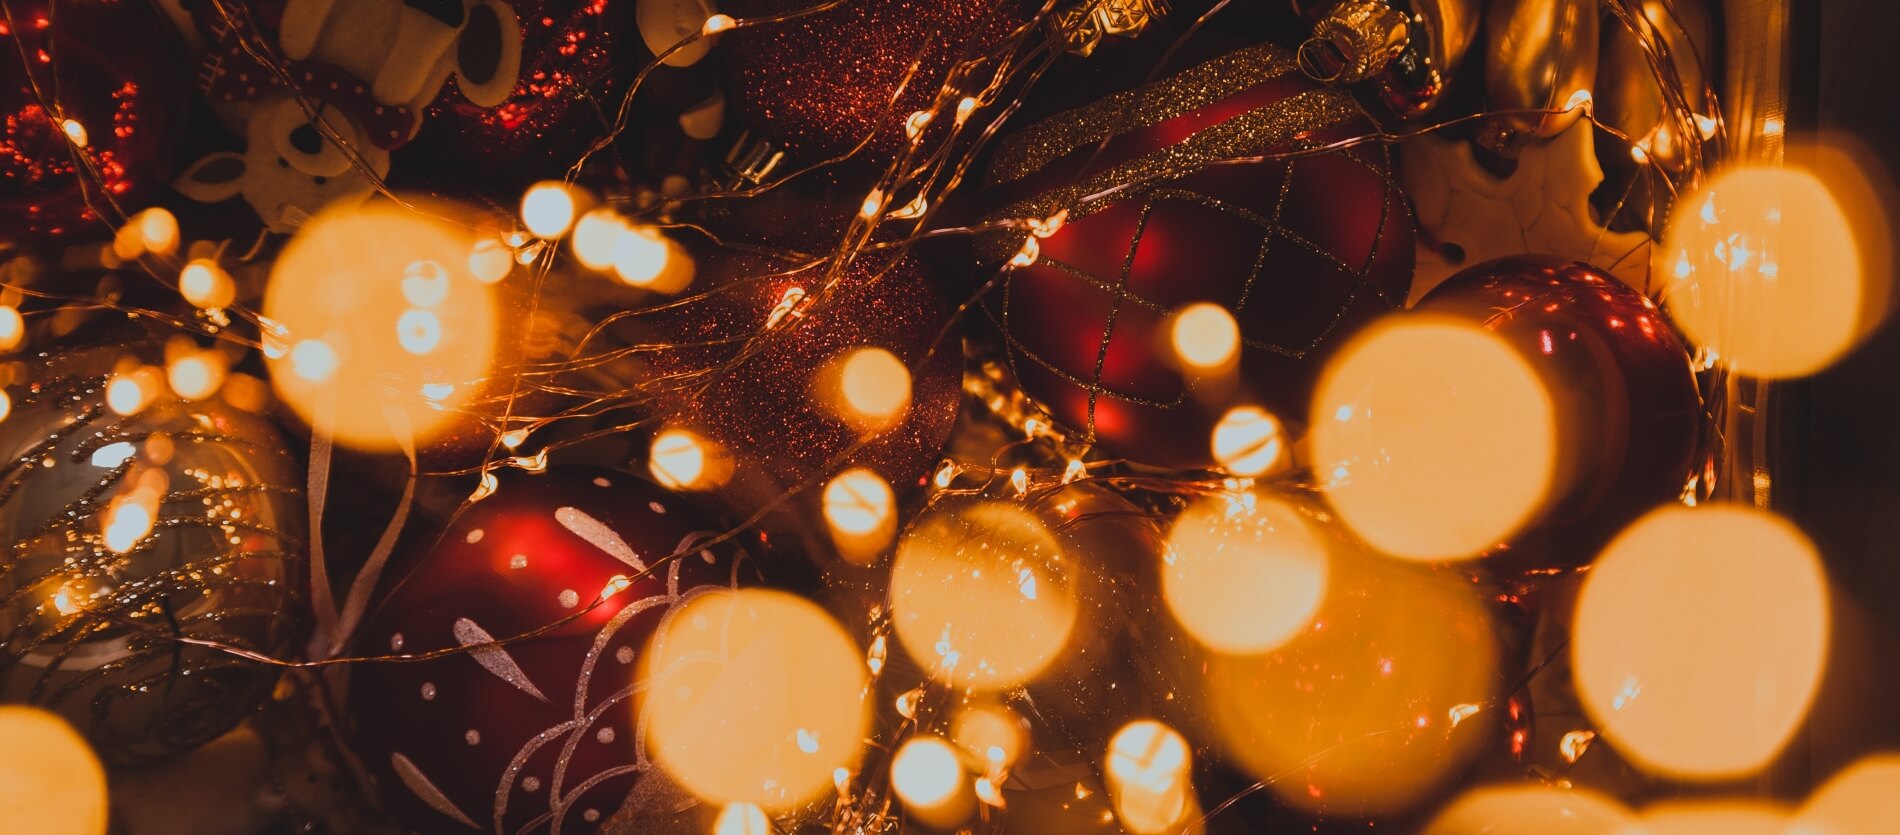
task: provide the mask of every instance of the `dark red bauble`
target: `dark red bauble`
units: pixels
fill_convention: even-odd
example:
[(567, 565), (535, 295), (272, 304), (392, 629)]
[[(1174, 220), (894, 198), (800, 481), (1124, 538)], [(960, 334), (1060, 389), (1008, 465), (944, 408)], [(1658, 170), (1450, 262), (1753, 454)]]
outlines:
[[(1090, 74), (1043, 84), (1032, 95), (1029, 113), (1050, 113), (1002, 138), (990, 162), (981, 199), (986, 220), (1045, 219), (1067, 210), (1066, 225), (1039, 243), (1039, 260), (1010, 270), (984, 304), (1007, 338), (1008, 358), (1026, 393), (1061, 423), (1114, 453), (1143, 463), (1173, 467), (1210, 466), (1210, 430), (1230, 406), (1250, 401), (1284, 418), (1305, 414), (1318, 368), (1348, 333), (1406, 300), (1413, 263), (1413, 224), (1406, 198), (1390, 174), (1386, 150), (1376, 142), (1294, 159), (1222, 164), (1222, 160), (1302, 151), (1376, 130), (1346, 92), (1317, 86), (1298, 71), (1291, 53), (1268, 44), (1208, 55), (1201, 38), (1188, 46), (1151, 85), (1134, 88), (1153, 60), (1108, 51), (1089, 59)], [(1195, 302), (1217, 302), (1235, 315), (1243, 341), (1236, 374), (1194, 380), (1175, 366), (1168, 341), (1174, 311)], [(998, 235), (980, 244), (982, 261), (996, 265), (1017, 252), (1023, 238)], [(1145, 36), (1140, 43), (1103, 47), (1164, 48)]]
[[(775, 143), (798, 165), (812, 164), (845, 154), (869, 138), (859, 158), (870, 164), (884, 165), (906, 142), (904, 124), (911, 113), (931, 108), (955, 63), (979, 58), (1000, 46), (1012, 31), (1031, 19), (1041, 4), (1019, 0), (848, 0), (823, 13), (736, 30), (724, 38), (724, 80), (729, 116), (758, 135)], [(721, 4), (721, 10), (740, 20), (799, 11), (813, 5), (802, 0), (733, 0)], [(918, 69), (905, 80), (914, 61)]]
[[(731, 462), (730, 478), (712, 498), (734, 518), (748, 518), (763, 508), (773, 508), (760, 525), (776, 539), (787, 539), (814, 559), (832, 550), (822, 513), (821, 495), (830, 476), (852, 467), (870, 468), (900, 493), (920, 487), (937, 462), (954, 423), (960, 396), (961, 344), (952, 336), (935, 342), (952, 316), (919, 262), (867, 252), (851, 262), (828, 294), (820, 294), (821, 272), (727, 251), (697, 255), (695, 286), (713, 290), (690, 305), (645, 314), (633, 320), (646, 330), (636, 341), (675, 346), (641, 354), (649, 365), (648, 378), (701, 382), (657, 403), (663, 425), (688, 429), (712, 441)], [(823, 370), (858, 348), (884, 348), (911, 370), (909, 409), (894, 425), (870, 433), (844, 422), (829, 408), (836, 400), (821, 382)], [(773, 309), (808, 292), (814, 296), (798, 315), (785, 314), (777, 327), (761, 334)]]
[[(724, 529), (667, 490), (625, 472), (577, 468), (536, 475), (504, 474), (496, 493), (464, 511), (384, 601), (360, 633), (359, 655), (418, 654), (519, 636), (584, 611), (578, 619), (533, 639), (411, 663), (363, 663), (352, 667), (348, 704), (358, 753), (371, 771), (385, 804), (402, 823), (418, 832), (460, 831), (463, 826), (509, 832), (591, 832), (618, 809), (649, 767), (632, 698), (637, 659), (650, 633), (674, 606), (698, 590), (733, 587), (756, 579), (751, 561), (728, 545), (701, 549), (696, 543)], [(634, 578), (629, 586), (589, 609), (620, 578)]]
[(1468, 268), (1437, 286), (1420, 301), (1417, 309), (1472, 320), (1508, 339), (1537, 371), (1554, 401), (1559, 433), (1557, 470), (1546, 511), (1503, 549), (1479, 563), (1488, 569), (1508, 571), (1573, 568), (1590, 562), (1611, 537), (1647, 510), (1679, 498), (1691, 473), (1702, 420), (1701, 401), (1686, 347), (1654, 303), (1613, 277), (1586, 264), (1549, 256), (1525, 255), (1494, 260)]
[[(653, 60), (653, 42), (670, 45), (677, 36), (666, 12), (692, 16), (699, 5), (689, 0), (513, 0), (522, 36), (518, 82), (506, 101), (492, 109), (473, 104), (451, 87), (437, 97), (416, 137), (396, 155), (393, 167), (400, 181), (456, 193), (470, 190), (510, 204), (533, 181), (561, 176), (594, 143), (608, 136), (633, 76)], [(679, 115), (713, 95), (718, 86), (710, 60), (687, 66), (662, 65), (647, 76), (635, 97), (624, 137), (635, 143), (640, 157), (675, 155), (689, 140), (678, 124)], [(700, 13), (688, 31), (704, 21)], [(643, 36), (642, 23), (653, 37)]]
[(0, 145), (0, 237), (43, 241), (106, 231), (98, 222), (114, 202), (129, 213), (169, 180), (168, 156), (190, 79), (177, 60), (186, 49), (153, 4), (128, 0), (30, 0), (10, 4), (10, 19), (0, 19), (0, 112), (5, 118)]

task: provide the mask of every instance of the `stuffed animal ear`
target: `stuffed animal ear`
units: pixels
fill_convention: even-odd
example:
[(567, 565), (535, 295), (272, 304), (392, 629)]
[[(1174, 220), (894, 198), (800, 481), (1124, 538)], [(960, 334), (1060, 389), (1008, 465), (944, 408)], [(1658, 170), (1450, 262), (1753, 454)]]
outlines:
[(301, 61), (309, 58), (324, 30), (335, 0), (288, 0), (284, 6), (279, 31), (279, 41), (286, 57), (294, 61)]
[(480, 0), (470, 8), (467, 21), (458, 40), (456, 53), (458, 86), (471, 102), (484, 107), (493, 107), (505, 102), (515, 86), (519, 72), (522, 35), (512, 6), (501, 0)]
[(206, 203), (217, 203), (236, 197), (241, 193), (243, 180), (246, 174), (246, 161), (242, 155), (231, 152), (219, 152), (205, 156), (194, 163), (173, 183), (177, 191), (194, 200)]

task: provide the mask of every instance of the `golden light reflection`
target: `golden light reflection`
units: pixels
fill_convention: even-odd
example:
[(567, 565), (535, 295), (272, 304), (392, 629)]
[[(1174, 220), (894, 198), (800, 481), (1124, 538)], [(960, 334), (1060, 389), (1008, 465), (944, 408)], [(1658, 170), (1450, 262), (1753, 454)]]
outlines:
[(1435, 817), (1421, 835), (1621, 835), (1633, 819), (1629, 810), (1616, 800), (1587, 790), (1528, 784), (1487, 787), (1468, 791)]
[(1630, 835), (1796, 835), (1789, 832), (1790, 820), (1788, 813), (1779, 807), (1747, 801), (1677, 801), (1654, 804), (1643, 809), (1635, 823), (1624, 831)]
[(527, 231), (537, 237), (547, 239), (557, 238), (564, 234), (574, 222), (577, 208), (575, 195), (569, 187), (557, 181), (543, 181), (532, 186), (524, 193), (520, 210), (522, 222)]
[(862, 565), (869, 564), (888, 547), (896, 533), (896, 499), (888, 482), (874, 471), (862, 467), (841, 472), (827, 484), (822, 497), (823, 512), (840, 555), (848, 561)]
[(893, 790), (904, 803), (907, 812), (919, 819), (942, 828), (953, 826), (967, 816), (971, 806), (967, 777), (954, 747), (939, 737), (921, 734), (905, 742), (893, 758), (891, 766), (891, 782)]
[(1237, 406), (1223, 415), (1212, 431), (1211, 448), (1216, 462), (1228, 472), (1242, 476), (1258, 476), (1277, 468), (1285, 459), (1285, 447), (1279, 421), (1271, 414), (1256, 406)]
[(180, 293), (187, 302), (199, 308), (208, 309), (228, 307), (235, 299), (235, 286), (229, 274), (212, 259), (193, 259), (181, 270), (179, 278)]
[(762, 809), (754, 803), (727, 803), (722, 809), (714, 825), (714, 835), (770, 835), (773, 831)]
[(1556, 468), (1555, 414), (1551, 398), (1532, 367), (1503, 339), (1475, 325), (1447, 318), (1407, 315), (1372, 327), (1352, 340), (1324, 370), (1310, 418), (1314, 473), (1325, 487), (1327, 501), (1350, 528), (1378, 550), (1395, 556), (1425, 560), (1469, 558), (1503, 541), (1541, 510)]
[(1796, 815), (1796, 825), (1790, 835), (1881, 835), (1891, 832), (1895, 826), (1896, 798), (1900, 798), (1900, 755), (1884, 754), (1864, 758), (1832, 777), (1814, 793)]
[(935, 509), (924, 514), (900, 542), (893, 562), (890, 595), (895, 630), (905, 649), (937, 679), (979, 689), (994, 689), (1024, 682), (1050, 663), (1065, 646), (1076, 619), (1073, 567), (1052, 535), (1036, 518), (1012, 505), (988, 503)]
[(1022, 718), (1006, 707), (999, 705), (981, 705), (966, 708), (958, 712), (952, 724), (952, 738), (957, 745), (991, 772), (1012, 766), (1024, 751), (1027, 741), (1026, 727)]
[(909, 370), (897, 356), (882, 347), (868, 346), (849, 350), (832, 359), (814, 378), (814, 397), (840, 419), (862, 431), (870, 432), (887, 428), (901, 421), (910, 406), (912, 380)]
[[(279, 327), (290, 350), (281, 356), (267, 356), (273, 384), (283, 401), (308, 423), (330, 427), (339, 443), (369, 449), (395, 449), (400, 433), (425, 442), (457, 417), (456, 408), (479, 391), (480, 386), (459, 384), (484, 378), (493, 362), (499, 330), (493, 289), (463, 269), (474, 240), (465, 229), (395, 205), (374, 203), (359, 207), (330, 209), (310, 222), (287, 245), (272, 268), (263, 313)], [(424, 385), (451, 384), (444, 397), (429, 399), (422, 394)]]
[(1176, 619), (1199, 641), (1216, 650), (1241, 654), (1264, 652), (1283, 644), (1306, 628), (1325, 595), (1329, 561), (1325, 544), (1298, 510), (1278, 497), (1248, 495), (1205, 498), (1179, 515), (1171, 531), (1163, 574), (1163, 595)]
[(668, 615), (641, 655), (641, 680), (649, 683), (638, 704), (655, 760), (692, 793), (716, 803), (751, 802), (767, 809), (788, 809), (831, 787), (834, 771), (858, 760), (869, 717), (861, 700), (866, 680), (859, 648), (836, 622), (810, 601), (782, 592), (755, 589), (721, 590), (694, 596)]
[(1572, 648), (1577, 690), (1587, 712), (1620, 753), (1652, 770), (1690, 779), (1743, 776), (1765, 764), (1781, 750), (1804, 717), (1819, 684), (1827, 649), (1829, 626), (1827, 589), (1814, 548), (1795, 526), (1768, 512), (1733, 505), (1705, 505), (1694, 509), (1671, 505), (1652, 512), (1621, 533), (1594, 563), (1578, 599)]
[(108, 824), (107, 786), (104, 770), (88, 743), (59, 716), (37, 708), (10, 705), (0, 706), (0, 742), (8, 755), (0, 758), (0, 819), (10, 831), (43, 835), (105, 835)]
[(1230, 310), (1220, 305), (1206, 302), (1189, 305), (1174, 313), (1170, 330), (1171, 343), (1177, 358), (1186, 369), (1202, 372), (1218, 370), (1230, 366), (1238, 357), (1241, 340), (1238, 326)]
[(1136, 835), (1158, 835), (1175, 832), (1193, 806), (1189, 748), (1182, 736), (1167, 725), (1151, 720), (1139, 720), (1124, 726), (1109, 742), (1104, 772), (1115, 812), (1125, 829)]
[(1870, 242), (1856, 240), (1854, 223), (1827, 184), (1810, 171), (1776, 165), (1732, 168), (1713, 177), (1700, 191), (1686, 197), (1667, 228), (1661, 257), (1670, 281), (1664, 297), (1672, 318), (1696, 343), (1714, 351), (1740, 371), (1755, 376), (1782, 378), (1808, 375), (1829, 366), (1871, 330), (1869, 276), (1861, 252)]

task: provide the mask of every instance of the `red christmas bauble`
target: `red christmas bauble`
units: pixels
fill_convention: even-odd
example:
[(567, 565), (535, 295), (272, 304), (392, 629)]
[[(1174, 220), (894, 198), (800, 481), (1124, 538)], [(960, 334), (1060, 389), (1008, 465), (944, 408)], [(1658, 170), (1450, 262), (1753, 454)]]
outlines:
[[(869, 139), (859, 158), (883, 164), (903, 146), (905, 120), (914, 112), (930, 108), (957, 62), (975, 59), (998, 47), (1013, 30), (1031, 19), (1041, 4), (1016, 0), (850, 0), (821, 13), (737, 30), (725, 36), (724, 80), (730, 116), (757, 134), (775, 143), (799, 164), (812, 164), (845, 154)], [(803, 0), (730, 0), (721, 9), (739, 20), (808, 9)]]
[(1481, 566), (1504, 571), (1573, 568), (1588, 563), (1613, 535), (1650, 508), (1679, 498), (1691, 474), (1702, 420), (1702, 404), (1686, 347), (1653, 301), (1591, 265), (1550, 256), (1526, 255), (1493, 260), (1464, 270), (1433, 289), (1419, 302), (1418, 309), (1472, 320), (1509, 340), (1536, 370), (1556, 406), (1559, 460), (1546, 510), (1506, 547), (1487, 556)]
[[(730, 545), (703, 548), (696, 544), (725, 530), (675, 495), (638, 477), (615, 471), (580, 468), (501, 476), (497, 493), (465, 510), (385, 600), (360, 634), (361, 655), (420, 654), (471, 646), (484, 647), (411, 663), (362, 663), (352, 667), (349, 710), (360, 753), (392, 814), (415, 831), (487, 830), (589, 832), (615, 812), (651, 765), (642, 748), (642, 724), (633, 707), (637, 655), (662, 617), (697, 590), (734, 587), (755, 578), (750, 562)], [(544, 634), (499, 646), (486, 645), (549, 626), (578, 613), (580, 617)]]
[(96, 224), (113, 203), (129, 211), (140, 207), (154, 186), (168, 182), (167, 158), (186, 89), (187, 75), (179, 71), (176, 57), (185, 51), (168, 22), (151, 4), (108, 0), (62, 0), (54, 10), (46, 0), (11, 3), (9, 18), (0, 22), (0, 113), (4, 113), (4, 134), (0, 141), (0, 223), (6, 236), (30, 239), (62, 238), (105, 230)]
[[(1305, 414), (1316, 372), (1347, 333), (1406, 300), (1413, 260), (1413, 225), (1406, 199), (1390, 172), (1385, 147), (1375, 142), (1311, 156), (1227, 164), (1223, 160), (1304, 151), (1375, 131), (1347, 92), (1317, 86), (1298, 71), (1291, 53), (1266, 43), (1207, 56), (1209, 38), (1192, 40), (1151, 84), (1135, 87), (1153, 62), (1107, 49), (1159, 50), (1174, 41), (1145, 37), (1136, 44), (1110, 44), (1081, 67), (1080, 78), (1049, 78), (1024, 112), (1039, 113), (1000, 141), (988, 167), (981, 199), (987, 220), (1045, 220), (1066, 211), (1066, 223), (1039, 243), (1038, 260), (1009, 270), (984, 306), (1005, 333), (1009, 360), (1025, 391), (1061, 423), (1117, 454), (1149, 464), (1178, 467), (1209, 466), (1211, 429), (1230, 406), (1253, 402), (1284, 418)], [(1212, 378), (1184, 374), (1173, 361), (1168, 341), (1175, 311), (1197, 301), (1217, 303), (1233, 314), (1242, 340), (1235, 374)], [(979, 243), (982, 261), (999, 264), (1018, 252), (1027, 236), (990, 235)]]

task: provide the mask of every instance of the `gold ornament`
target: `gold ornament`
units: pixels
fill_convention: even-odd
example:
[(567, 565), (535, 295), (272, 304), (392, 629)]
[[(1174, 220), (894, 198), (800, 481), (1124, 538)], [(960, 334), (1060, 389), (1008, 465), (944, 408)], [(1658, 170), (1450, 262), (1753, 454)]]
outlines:
[(1302, 70), (1318, 81), (1349, 84), (1374, 79), (1382, 100), (1395, 114), (1407, 118), (1424, 114), (1442, 99), (1451, 77), (1475, 36), (1479, 11), (1473, 0), (1343, 0), (1326, 11), (1316, 22), (1312, 37), (1298, 49)]
[(1168, 12), (1166, 0), (1085, 0), (1071, 8), (1056, 13), (1050, 19), (1051, 25), (1062, 39), (1068, 51), (1083, 56), (1089, 56), (1103, 40), (1112, 36), (1136, 37), (1150, 24)]
[(1554, 137), (1565, 130), (1589, 108), (1597, 71), (1599, 11), (1596, 0), (1497, 0), (1488, 9), (1486, 21), (1485, 68), (1487, 105), (1492, 110), (1519, 111), (1553, 111), (1548, 113), (1524, 112), (1492, 116), (1478, 135), (1481, 144), (1497, 153), (1512, 157), (1530, 139)]

